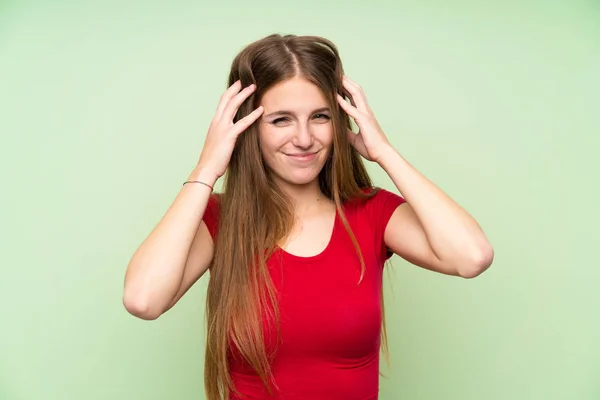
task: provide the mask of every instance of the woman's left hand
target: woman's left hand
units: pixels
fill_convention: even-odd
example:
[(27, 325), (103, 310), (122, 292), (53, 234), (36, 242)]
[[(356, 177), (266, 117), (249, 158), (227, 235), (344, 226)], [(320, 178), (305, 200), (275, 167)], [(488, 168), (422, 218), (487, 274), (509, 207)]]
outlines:
[(361, 87), (346, 76), (343, 77), (343, 85), (349, 94), (350, 99), (354, 105), (351, 104), (338, 94), (337, 99), (340, 105), (355, 121), (359, 129), (357, 134), (348, 128), (348, 139), (354, 148), (366, 159), (378, 163), (384, 151), (389, 149), (391, 145), (376, 119), (373, 112), (369, 106), (364, 93)]

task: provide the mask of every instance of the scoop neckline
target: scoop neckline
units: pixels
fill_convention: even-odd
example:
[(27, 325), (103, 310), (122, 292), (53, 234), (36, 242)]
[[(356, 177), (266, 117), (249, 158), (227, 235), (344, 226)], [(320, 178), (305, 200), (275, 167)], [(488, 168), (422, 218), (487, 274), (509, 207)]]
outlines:
[(277, 246), (278, 251), (285, 257), (296, 262), (304, 263), (308, 263), (316, 261), (326, 256), (329, 252), (333, 242), (336, 233), (338, 229), (339, 214), (337, 208), (335, 208), (335, 213), (333, 225), (330, 236), (328, 242), (326, 246), (320, 253), (310, 256), (301, 256), (290, 253), (282, 248)]

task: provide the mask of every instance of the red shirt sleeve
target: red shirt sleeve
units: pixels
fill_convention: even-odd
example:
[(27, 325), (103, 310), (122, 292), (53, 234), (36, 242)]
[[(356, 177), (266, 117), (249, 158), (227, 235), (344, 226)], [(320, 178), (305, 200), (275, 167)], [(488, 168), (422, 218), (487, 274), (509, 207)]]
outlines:
[(214, 240), (218, 232), (218, 224), (220, 199), (217, 194), (211, 194), (208, 202), (207, 207), (204, 213), (203, 219), (213, 239)]
[(402, 196), (381, 188), (370, 203), (371, 207), (370, 213), (372, 218), (372, 223), (375, 224), (375, 231), (377, 243), (381, 243), (381, 251), (386, 260), (390, 258), (394, 254), (386, 247), (384, 240), (385, 229), (393, 213), (397, 208), (400, 205), (407, 201)]

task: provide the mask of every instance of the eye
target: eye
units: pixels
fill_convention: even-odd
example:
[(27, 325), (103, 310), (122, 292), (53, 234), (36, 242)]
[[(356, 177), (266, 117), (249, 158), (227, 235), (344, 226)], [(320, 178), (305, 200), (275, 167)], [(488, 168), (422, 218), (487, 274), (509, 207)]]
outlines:
[(285, 117), (282, 117), (274, 119), (271, 123), (276, 125), (279, 124), (286, 122), (289, 122), (289, 118)]
[(315, 114), (314, 119), (315, 119), (321, 123), (325, 123), (331, 119), (328, 114)]

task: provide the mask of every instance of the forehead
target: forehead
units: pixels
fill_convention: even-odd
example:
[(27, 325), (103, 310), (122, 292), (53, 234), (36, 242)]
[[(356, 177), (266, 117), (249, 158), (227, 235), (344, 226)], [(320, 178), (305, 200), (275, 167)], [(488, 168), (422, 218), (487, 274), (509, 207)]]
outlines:
[(318, 86), (302, 77), (295, 77), (288, 80), (278, 83), (268, 90), (263, 96), (261, 101), (266, 113), (283, 109), (299, 113), (306, 112), (308, 113), (317, 108), (328, 106), (328, 102)]

